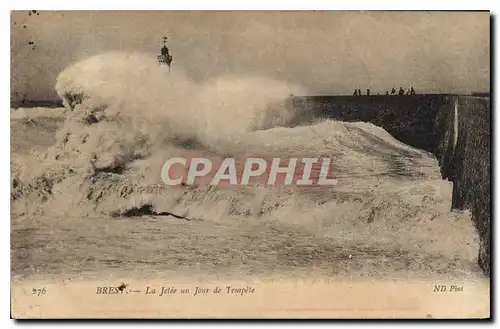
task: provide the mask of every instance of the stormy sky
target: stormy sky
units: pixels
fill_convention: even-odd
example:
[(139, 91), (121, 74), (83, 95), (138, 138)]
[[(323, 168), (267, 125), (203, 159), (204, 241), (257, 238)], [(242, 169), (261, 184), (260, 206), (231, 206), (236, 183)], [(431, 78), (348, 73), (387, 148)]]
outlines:
[(181, 67), (195, 80), (209, 79), (222, 74), (261, 75), (292, 82), (305, 87), (313, 94), (351, 94), (355, 87), (381, 94), (393, 87), (414, 85), (418, 93), (468, 93), (474, 91), (488, 91), (490, 83), (490, 13), (458, 12), (181, 12), (132, 12), (93, 11), (53, 12), (42, 11), (37, 13), (15, 12), (11, 13), (11, 96), (15, 99), (56, 99), (54, 85), (58, 74), (73, 63), (91, 56), (113, 50), (143, 52), (156, 56), (161, 46), (161, 36), (168, 36), (170, 49), (174, 59), (172, 70)]

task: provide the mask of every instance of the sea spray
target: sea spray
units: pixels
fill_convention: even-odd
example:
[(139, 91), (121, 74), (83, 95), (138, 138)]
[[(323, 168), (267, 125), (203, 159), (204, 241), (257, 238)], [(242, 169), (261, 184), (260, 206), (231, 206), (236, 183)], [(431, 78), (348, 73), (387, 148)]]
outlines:
[(285, 107), (285, 99), (295, 92), (300, 92), (302, 88), (268, 78), (258, 77), (220, 77), (201, 83), (192, 82), (179, 68), (171, 73), (161, 70), (154, 59), (145, 55), (114, 52), (93, 57), (71, 66), (59, 75), (56, 86), (57, 93), (68, 107), (74, 110), (103, 110), (107, 116), (113, 120), (127, 120), (131, 130), (147, 130), (150, 139), (157, 139), (159, 132), (155, 127), (160, 128), (163, 136), (167, 134), (171, 138), (195, 140), (208, 146), (217, 144), (221, 139), (228, 141), (235, 135), (251, 131), (286, 125), (294, 118), (293, 109)]

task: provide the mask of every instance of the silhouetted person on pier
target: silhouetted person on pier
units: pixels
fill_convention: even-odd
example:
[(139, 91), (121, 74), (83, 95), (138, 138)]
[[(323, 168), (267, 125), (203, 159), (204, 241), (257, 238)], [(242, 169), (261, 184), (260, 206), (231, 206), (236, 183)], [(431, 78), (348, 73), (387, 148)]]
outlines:
[(371, 95), (370, 94), (370, 89), (367, 89), (367, 96)]
[(362, 94), (360, 89), (358, 87), (358, 96), (361, 96)]
[(396, 92), (395, 88), (392, 88), (391, 93), (391, 95), (395, 95), (396, 93)]
[(386, 90), (385, 95), (389, 95), (389, 91), (387, 91)]
[(413, 86), (412, 86), (410, 90), (410, 94), (413, 95), (415, 95), (416, 94), (414, 89)]
[(401, 86), (399, 90), (399, 95), (404, 95), (404, 90)]
[(358, 96), (357, 88), (356, 90), (355, 88), (353, 95), (354, 96)]

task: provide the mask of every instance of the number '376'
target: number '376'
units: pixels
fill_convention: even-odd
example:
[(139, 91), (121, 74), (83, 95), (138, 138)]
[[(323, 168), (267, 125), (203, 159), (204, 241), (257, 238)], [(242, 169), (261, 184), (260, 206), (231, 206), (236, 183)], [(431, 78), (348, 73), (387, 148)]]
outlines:
[(46, 292), (46, 290), (44, 286), (42, 289), (37, 289), (33, 288), (32, 291), (32, 295), (41, 296), (45, 294)]

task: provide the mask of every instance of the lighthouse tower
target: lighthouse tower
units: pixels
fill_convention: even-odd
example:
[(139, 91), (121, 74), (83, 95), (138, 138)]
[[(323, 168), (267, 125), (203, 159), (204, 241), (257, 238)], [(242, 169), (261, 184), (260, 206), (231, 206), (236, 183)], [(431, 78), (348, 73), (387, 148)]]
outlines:
[(172, 63), (172, 57), (169, 52), (169, 50), (166, 43), (167, 43), (167, 37), (163, 37), (163, 46), (161, 49), (161, 54), (157, 57), (159, 65), (167, 65), (170, 72), (171, 61)]

